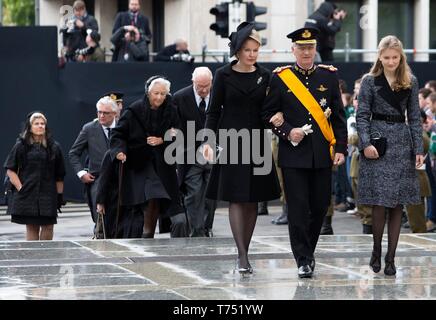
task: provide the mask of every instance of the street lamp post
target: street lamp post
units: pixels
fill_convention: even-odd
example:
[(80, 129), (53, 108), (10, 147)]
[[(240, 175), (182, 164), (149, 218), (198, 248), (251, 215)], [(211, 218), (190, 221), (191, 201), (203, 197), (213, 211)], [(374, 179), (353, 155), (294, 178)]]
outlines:
[(40, 24), (40, 0), (35, 0), (35, 26), (39, 26)]

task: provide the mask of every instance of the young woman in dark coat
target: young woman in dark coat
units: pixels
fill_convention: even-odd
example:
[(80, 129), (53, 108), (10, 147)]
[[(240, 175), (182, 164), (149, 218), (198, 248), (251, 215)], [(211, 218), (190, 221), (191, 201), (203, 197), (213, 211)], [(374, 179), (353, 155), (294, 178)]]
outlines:
[[(230, 35), (230, 44), (231, 56), (236, 55), (236, 60), (216, 71), (211, 94), (211, 100), (206, 119), (206, 128), (213, 130), (216, 134), (220, 129), (248, 130), (250, 137), (250, 144), (259, 147), (261, 154), (271, 159), (271, 170), (266, 174), (258, 175), (254, 173), (261, 165), (253, 164), (253, 149), (248, 156), (250, 163), (242, 163), (245, 146), (239, 140), (237, 150), (222, 151), (227, 156), (222, 156), (217, 163), (213, 165), (207, 191), (206, 198), (229, 201), (229, 219), (232, 232), (238, 251), (238, 257), (236, 269), (240, 273), (252, 273), (253, 270), (248, 260), (248, 250), (257, 219), (257, 203), (280, 198), (280, 189), (270, 148), (264, 149), (264, 127), (260, 114), (263, 102), (266, 96), (270, 78), (270, 72), (256, 63), (261, 42), (260, 36), (254, 29), (254, 23), (243, 22), (238, 26), (237, 31)], [(220, 163), (224, 157), (232, 157), (232, 153), (238, 153), (238, 164), (229, 164)], [(203, 154), (206, 159), (211, 160), (212, 146), (205, 144)], [(260, 139), (256, 140), (253, 129), (261, 132)], [(218, 141), (219, 145), (223, 146), (225, 141)]]
[[(422, 166), (424, 159), (421, 119), (418, 98), (418, 81), (412, 74), (407, 62), (401, 41), (397, 37), (389, 35), (383, 38), (379, 43), (377, 59), (370, 71), (362, 80), (358, 100), (358, 108), (356, 118), (357, 129), (360, 142), (359, 149), (364, 156), (360, 158), (360, 165), (358, 183), (358, 204), (372, 206), (373, 251), (370, 261), (371, 268), (376, 273), (381, 270), (382, 238), (386, 221), (386, 211), (388, 211), (388, 243), (385, 263), (384, 274), (391, 276), (397, 274), (394, 260), (401, 228), (401, 221), (404, 205), (419, 204), (421, 200), (417, 174), (415, 168)], [(385, 154), (379, 154), (380, 148), (376, 149), (374, 145), (377, 137), (382, 137), (386, 139), (386, 145)]]
[(41, 112), (33, 112), (27, 116), (25, 127), (8, 156), (4, 164), (13, 189), (13, 195), (11, 201), (8, 205), (8, 212), (11, 216), (11, 222), (26, 225), (26, 240), (53, 240), (53, 225), (57, 223), (57, 211), (63, 204), (63, 182), (65, 174), (64, 160), (60, 146), (51, 136), (47, 126), (47, 119)]
[(111, 136), (111, 145), (110, 152), (112, 159), (116, 159), (124, 163), (122, 182), (121, 201), (123, 206), (140, 206), (144, 214), (144, 237), (153, 239), (157, 221), (159, 217), (170, 217), (172, 222), (171, 229), (171, 237), (188, 234), (181, 229), (186, 228), (186, 221), (178, 187), (175, 163), (171, 165), (164, 160), (165, 147), (171, 142), (164, 141), (164, 135), (169, 130), (175, 134), (175, 128), (179, 127), (177, 114), (169, 96), (170, 85), (169, 81), (160, 76), (155, 76), (146, 81), (146, 94), (143, 100), (136, 101), (125, 110)]

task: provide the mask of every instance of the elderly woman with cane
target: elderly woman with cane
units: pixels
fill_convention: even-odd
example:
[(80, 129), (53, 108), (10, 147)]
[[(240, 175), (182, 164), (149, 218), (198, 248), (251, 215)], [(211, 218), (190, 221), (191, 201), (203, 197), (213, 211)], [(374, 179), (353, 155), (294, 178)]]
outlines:
[[(162, 76), (153, 76), (146, 81), (145, 88), (146, 93), (143, 99), (135, 102), (125, 110), (111, 136), (110, 146), (110, 153), (111, 159), (121, 161), (123, 168), (121, 179), (121, 206), (128, 208), (128, 212), (143, 212), (144, 222), (144, 231), (142, 237), (147, 238), (154, 238), (156, 225), (159, 217), (171, 217), (171, 237), (188, 236), (186, 218), (182, 205), (177, 181), (176, 168), (174, 164), (170, 165), (164, 160), (164, 151), (169, 142), (164, 141), (165, 134), (169, 129), (173, 132), (179, 125), (176, 111), (171, 102), (170, 89), (170, 82)], [(103, 204), (99, 203), (99, 211)]]

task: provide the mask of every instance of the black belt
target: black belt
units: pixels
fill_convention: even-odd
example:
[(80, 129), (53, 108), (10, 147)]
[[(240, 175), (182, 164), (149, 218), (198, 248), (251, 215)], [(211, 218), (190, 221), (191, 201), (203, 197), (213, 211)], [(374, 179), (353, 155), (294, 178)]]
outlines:
[(380, 120), (385, 121), (389, 123), (393, 123), (395, 122), (400, 123), (404, 123), (405, 121), (405, 116), (401, 115), (389, 115), (374, 113), (372, 113), (372, 120)]

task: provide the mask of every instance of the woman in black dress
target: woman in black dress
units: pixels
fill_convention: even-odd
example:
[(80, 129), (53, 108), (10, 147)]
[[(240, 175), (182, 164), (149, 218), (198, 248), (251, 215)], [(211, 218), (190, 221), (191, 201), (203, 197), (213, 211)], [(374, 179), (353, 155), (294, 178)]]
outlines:
[[(166, 162), (164, 158), (165, 147), (171, 142), (164, 141), (164, 134), (170, 129), (173, 133), (179, 126), (177, 114), (171, 102), (170, 89), (170, 82), (161, 76), (154, 76), (146, 81), (146, 94), (143, 99), (135, 102), (125, 110), (111, 136), (110, 149), (111, 158), (120, 160), (124, 163), (123, 167), (121, 205), (139, 208), (144, 212), (144, 232), (143, 237), (153, 239), (157, 221), (159, 217), (170, 217), (172, 222), (171, 227), (171, 237), (188, 235), (185, 231), (186, 221), (178, 187), (175, 163), (171, 165)], [(101, 210), (101, 204), (97, 209)]]
[(57, 223), (57, 211), (63, 204), (63, 182), (65, 174), (64, 160), (60, 146), (51, 136), (47, 126), (47, 118), (39, 111), (28, 114), (24, 129), (5, 161), (4, 167), (12, 185), (13, 193), (11, 201), (8, 205), (8, 212), (11, 216), (11, 222), (26, 225), (26, 240), (53, 240), (53, 225)]
[[(213, 165), (207, 191), (206, 198), (229, 201), (229, 219), (232, 232), (238, 251), (237, 270), (241, 273), (252, 273), (253, 270), (248, 260), (248, 249), (257, 219), (257, 203), (280, 198), (280, 190), (270, 148), (264, 149), (264, 128), (260, 113), (270, 79), (270, 72), (256, 63), (261, 42), (259, 34), (255, 31), (253, 23), (243, 22), (238, 26), (237, 31), (230, 35), (230, 44), (231, 56), (236, 55), (236, 60), (216, 71), (213, 84), (210, 106), (207, 113), (206, 128), (212, 130), (216, 133), (223, 129), (248, 130), (250, 137), (250, 141), (238, 141), (237, 150), (223, 150), (223, 154), (217, 163)], [(253, 151), (248, 155), (249, 163), (243, 164), (244, 143), (257, 147), (267, 157), (271, 157), (271, 170), (267, 174), (255, 175), (260, 166), (253, 163)], [(211, 160), (212, 149), (210, 145), (205, 144), (203, 154), (206, 159)], [(235, 164), (228, 161), (237, 152), (239, 162)], [(259, 140), (253, 133), (255, 129), (261, 132)], [(221, 147), (227, 144), (223, 141), (217, 141)]]

